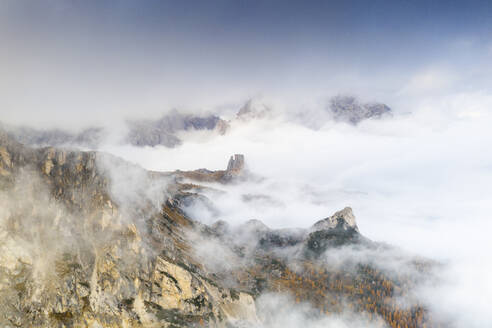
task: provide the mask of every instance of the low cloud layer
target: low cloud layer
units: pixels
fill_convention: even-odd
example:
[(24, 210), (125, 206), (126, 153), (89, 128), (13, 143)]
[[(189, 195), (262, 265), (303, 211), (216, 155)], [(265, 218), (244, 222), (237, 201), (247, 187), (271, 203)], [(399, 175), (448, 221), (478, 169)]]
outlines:
[[(346, 206), (351, 206), (354, 210), (361, 233), (373, 240), (395, 245), (410, 253), (430, 258), (443, 264), (436, 286), (425, 285), (415, 292), (444, 320), (450, 320), (458, 326), (481, 327), (492, 321), (487, 305), (492, 293), (487, 283), (492, 264), (488, 253), (492, 246), (488, 234), (491, 228), (490, 212), (492, 156), (487, 150), (492, 141), (490, 132), (492, 97), (485, 92), (470, 92), (423, 98), (412, 103), (408, 114), (396, 106), (394, 116), (377, 120), (366, 120), (355, 126), (341, 122), (337, 123), (327, 117), (323, 106), (310, 106), (309, 116), (315, 119), (318, 112), (321, 125), (315, 129), (300, 119), (295, 110), (273, 102), (273, 116), (247, 121), (234, 121), (225, 135), (198, 131), (182, 135), (183, 144), (178, 148), (152, 147), (135, 147), (107, 142), (101, 149), (152, 170), (167, 171), (178, 169), (189, 170), (204, 167), (211, 169), (224, 169), (230, 154), (239, 153), (245, 154), (248, 170), (263, 178), (236, 185), (207, 184), (218, 192), (204, 192), (214, 205), (213, 212), (207, 207), (194, 207), (187, 209), (193, 218), (209, 224), (221, 219), (236, 225), (251, 219), (259, 219), (272, 228), (306, 227)], [(124, 205), (128, 199), (140, 194), (156, 206), (163, 196), (160, 182), (156, 182), (156, 188), (146, 189), (141, 169), (126, 164), (122, 166), (108, 160), (104, 163), (112, 173), (114, 198)], [(211, 263), (220, 268), (223, 262)]]
[(204, 139), (190, 139), (177, 149), (153, 148), (108, 147), (107, 150), (154, 170), (193, 169), (204, 167), (211, 169), (223, 169), (229, 156), (234, 153), (244, 153), (250, 171), (266, 178), (262, 181), (230, 186), (210, 185), (227, 193), (208, 193), (219, 212), (208, 212), (199, 208), (194, 216), (209, 224), (219, 219), (238, 224), (249, 219), (258, 219), (272, 227), (306, 227), (346, 206), (353, 206), (361, 232), (369, 238), (398, 246), (410, 252), (431, 258), (446, 264), (446, 268), (441, 277), (445, 283), (435, 288), (428, 288), (426, 296), (439, 312), (451, 316), (457, 324), (478, 328), (492, 320), (486, 306), (492, 292), (487, 283), (492, 264), (487, 251), (492, 247), (488, 234), (491, 228), (490, 212), (492, 156), (487, 150), (492, 141), (490, 130), (492, 97), (483, 91), (423, 98), (413, 103), (412, 113), (404, 114), (396, 109), (397, 115), (389, 119), (364, 121), (356, 127), (347, 124), (328, 121), (319, 129), (314, 130), (282, 116), (276, 118), (233, 124), (227, 135)]
[[(8, 51), (0, 52), (0, 123), (32, 125), (39, 128), (60, 128), (76, 131), (95, 125), (109, 129), (102, 150), (154, 171), (190, 170), (199, 168), (224, 169), (230, 154), (243, 153), (250, 171), (263, 178), (238, 185), (207, 185), (220, 192), (205, 192), (215, 208), (195, 206), (187, 209), (194, 218), (208, 224), (222, 219), (235, 225), (254, 218), (273, 228), (306, 227), (346, 206), (353, 207), (361, 233), (371, 239), (398, 246), (402, 249), (443, 263), (439, 286), (426, 286), (418, 293), (436, 312), (461, 327), (481, 328), (492, 325), (490, 273), (492, 269), (490, 230), (492, 207), (492, 112), (491, 73), (490, 4), (438, 3), (423, 7), (396, 3), (368, 8), (355, 4), (299, 10), (299, 6), (273, 3), (252, 8), (236, 7), (234, 2), (169, 6), (156, 2), (141, 6), (118, 0), (116, 4), (50, 1), (44, 5), (8, 0), (0, 3), (0, 41)], [(233, 120), (225, 136), (211, 131), (189, 131), (178, 135), (184, 144), (175, 148), (130, 146), (119, 142), (128, 129), (127, 119), (154, 119), (176, 107), (179, 112), (209, 112), (231, 120), (248, 98), (273, 110), (269, 116), (248, 121)], [(165, 197), (163, 180), (148, 186), (140, 168), (115, 163), (109, 158), (99, 164), (108, 169), (114, 182), (111, 191), (123, 211), (132, 212), (134, 202), (143, 202), (155, 209)], [(334, 121), (326, 109), (331, 96), (347, 92), (359, 95), (364, 102), (380, 101), (393, 108), (393, 117), (364, 121), (356, 126)], [(0, 216), (7, 217), (9, 198), (0, 192)], [(303, 313), (285, 317), (296, 323), (303, 320)], [(263, 304), (280, 304), (274, 296)], [(313, 322), (313, 328), (333, 322)], [(59, 247), (48, 240), (44, 248)], [(59, 239), (69, 241), (61, 229)], [(395, 15), (385, 15), (391, 7)], [(44, 206), (46, 199), (35, 199)]]
[(318, 310), (311, 308), (308, 304), (304, 303), (298, 304), (291, 296), (282, 294), (263, 294), (257, 301), (257, 307), (259, 316), (264, 322), (259, 328), (280, 328), (284, 327), (289, 328), (299, 327), (314, 328), (330, 327), (335, 328), (383, 328), (388, 327), (380, 318), (370, 319), (362, 314), (350, 313), (349, 311), (339, 314), (326, 315), (320, 314)]

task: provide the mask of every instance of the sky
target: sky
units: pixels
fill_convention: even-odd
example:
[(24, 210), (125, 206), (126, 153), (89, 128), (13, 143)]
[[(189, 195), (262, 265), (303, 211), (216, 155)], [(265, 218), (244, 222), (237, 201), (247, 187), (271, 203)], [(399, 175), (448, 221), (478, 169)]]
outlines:
[[(489, 1), (74, 1), (0, 1), (0, 121), (42, 127), (80, 128), (92, 124), (117, 127), (126, 117), (154, 118), (173, 108), (183, 111), (236, 111), (250, 97), (275, 108), (275, 117), (247, 123), (233, 122), (225, 137), (199, 133), (183, 136), (185, 143), (178, 148), (142, 148), (109, 144), (102, 149), (152, 170), (194, 169), (198, 168), (223, 169), (232, 153), (243, 153), (251, 171), (267, 179), (262, 182), (228, 187), (229, 193), (214, 200), (223, 214), (217, 218), (197, 208), (198, 218), (208, 223), (220, 218), (237, 224), (249, 219), (260, 219), (273, 228), (306, 227), (346, 206), (352, 206), (362, 235), (448, 264), (442, 278), (446, 283), (428, 291), (424, 296), (441, 312), (451, 316), (460, 327), (487, 327), (492, 321), (488, 308), (492, 296), (490, 248), (492, 180), (492, 132), (492, 5)], [(328, 120), (323, 114), (328, 96), (340, 93), (355, 94), (365, 101), (381, 101), (392, 107), (394, 117), (353, 126)], [(266, 193), (276, 201), (269, 204), (246, 204), (241, 197), (245, 193)], [(315, 130), (294, 119), (299, 112), (319, 123)]]
[(42, 126), (55, 124), (78, 127), (89, 124), (102, 124), (129, 116), (156, 116), (171, 108), (212, 111), (225, 106), (236, 106), (251, 97), (267, 96), (289, 103), (301, 104), (341, 92), (349, 92), (380, 100), (401, 107), (418, 92), (438, 87), (439, 91), (459, 89), (490, 89), (490, 61), (492, 54), (492, 5), (486, 1), (169, 1), (33, 1), (1, 0), (0, 5), (0, 104), (2, 121), (29, 123)]

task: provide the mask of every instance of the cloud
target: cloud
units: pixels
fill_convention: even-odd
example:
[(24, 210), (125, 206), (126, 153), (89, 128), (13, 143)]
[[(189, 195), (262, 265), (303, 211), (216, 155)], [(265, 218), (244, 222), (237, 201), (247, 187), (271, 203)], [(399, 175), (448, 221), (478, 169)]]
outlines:
[[(224, 169), (230, 154), (244, 153), (249, 169), (265, 179), (237, 185), (209, 185), (226, 193), (206, 193), (218, 212), (207, 212), (206, 208), (191, 209), (194, 218), (209, 224), (219, 219), (238, 224), (250, 219), (257, 219), (274, 228), (293, 227), (306, 227), (346, 206), (353, 207), (361, 233), (372, 239), (395, 245), (411, 253), (432, 258), (446, 265), (440, 275), (442, 283), (435, 286), (425, 286), (417, 292), (419, 296), (427, 301), (435, 312), (461, 326), (483, 327), (492, 321), (487, 305), (492, 293), (487, 283), (492, 264), (488, 251), (492, 246), (488, 233), (492, 228), (490, 218), (491, 211), (492, 155), (485, 150), (492, 142), (490, 127), (492, 123), (492, 96), (487, 91), (475, 90), (418, 97), (418, 101), (409, 100), (407, 106), (412, 112), (405, 113), (397, 108), (393, 119), (364, 121), (356, 127), (326, 120), (316, 130), (299, 123), (293, 116), (296, 106), (283, 106), (281, 102), (275, 103), (275, 116), (267, 119), (233, 123), (228, 133), (222, 136), (183, 135), (184, 145), (173, 149), (161, 147), (138, 148), (110, 143), (103, 146), (104, 151), (120, 156), (145, 168), (160, 171), (201, 168)], [(159, 184), (147, 190), (140, 182), (141, 172), (138, 168), (134, 180), (126, 165), (114, 171), (116, 199), (128, 205), (128, 190), (156, 203), (163, 197)], [(323, 105), (309, 107), (309, 115), (316, 115)], [(211, 263), (220, 267), (223, 263)]]
[(446, 89), (451, 87), (455, 83), (457, 79), (454, 73), (449, 70), (443, 68), (439, 68), (431, 68), (418, 72), (409, 78), (408, 82), (405, 84), (400, 92), (405, 95), (417, 95), (421, 96), (433, 92), (441, 92)]
[(326, 315), (327, 314), (320, 314), (319, 311), (312, 308), (306, 303), (297, 304), (291, 296), (282, 294), (264, 294), (257, 299), (257, 310), (260, 318), (263, 319), (263, 324), (259, 328), (303, 327), (312, 328), (332, 327), (335, 328), (360, 328), (364, 327), (371, 328), (380, 328), (387, 327), (382, 320), (376, 318), (371, 320), (362, 314), (358, 314), (347, 311), (343, 313)]
[[(443, 284), (419, 291), (436, 312), (451, 318), (458, 326), (481, 327), (490, 325), (492, 317), (488, 308), (492, 294), (489, 282), (492, 265), (490, 254), (492, 162), (491, 146), (492, 104), (490, 64), (492, 49), (489, 39), (481, 43), (480, 35), (445, 35), (447, 47), (426, 38), (423, 43), (374, 42), (385, 49), (411, 49), (408, 55), (392, 51), (390, 60), (373, 48), (364, 46), (371, 38), (362, 33), (342, 44), (312, 37), (310, 32), (289, 40), (246, 38), (241, 34), (224, 35), (213, 15), (211, 25), (195, 17), (175, 15), (174, 19), (145, 19), (144, 23), (130, 14), (141, 11), (117, 7), (120, 11), (110, 10), (106, 7), (76, 6), (51, 0), (49, 6), (35, 5), (40, 10), (28, 10), (26, 3), (0, 2), (0, 39), (8, 51), (0, 52), (0, 112), (4, 121), (48, 127), (81, 128), (89, 124), (109, 126), (113, 137), (102, 149), (149, 169), (160, 171), (202, 168), (223, 169), (230, 154), (243, 153), (251, 170), (266, 179), (232, 186), (210, 185), (226, 193), (208, 193), (218, 212), (196, 207), (189, 210), (195, 218), (209, 224), (220, 218), (236, 225), (249, 219), (259, 219), (272, 227), (306, 227), (348, 205), (354, 208), (361, 232), (372, 239), (396, 245), (408, 251), (446, 263), (441, 275)], [(225, 136), (196, 133), (183, 135), (184, 146), (173, 149), (158, 147), (137, 148), (116, 143), (127, 117), (156, 117), (174, 107), (191, 111), (212, 110), (232, 116), (247, 98), (266, 94), (264, 101), (274, 108), (273, 118), (245, 123), (234, 122)], [(393, 119), (363, 122), (357, 127), (332, 122), (325, 113), (326, 97), (347, 91), (390, 104), (396, 114)], [(155, 206), (162, 200), (165, 181), (154, 181), (147, 190), (143, 171), (132, 166), (119, 166), (109, 161), (104, 163), (111, 173), (113, 195), (125, 211), (132, 211), (132, 205), (143, 201)], [(260, 25), (261, 36), (268, 36), (271, 26)], [(4, 216), (9, 204), (4, 197), (0, 213)], [(335, 30), (337, 34), (348, 36), (353, 32)], [(187, 25), (192, 22), (199, 33), (195, 34)], [(416, 30), (418, 38), (429, 31)], [(433, 27), (439, 23), (430, 15)], [(435, 31), (450, 29), (453, 23)]]
[[(489, 219), (491, 211), (492, 155), (485, 150), (492, 142), (490, 131), (492, 96), (485, 91), (454, 93), (423, 98), (412, 104), (411, 114), (399, 113), (389, 120), (366, 121), (355, 127), (328, 121), (316, 131), (283, 118), (277, 118), (234, 125), (228, 134), (201, 142), (190, 140), (177, 149), (112, 147), (105, 149), (132, 160), (150, 169), (162, 170), (207, 168), (224, 170), (228, 156), (234, 153), (244, 153), (251, 171), (266, 178), (260, 182), (251, 181), (240, 185), (210, 185), (227, 193), (206, 194), (214, 202), (218, 214), (200, 209), (193, 214), (195, 218), (210, 223), (221, 218), (236, 225), (250, 219), (257, 219), (274, 228), (285, 227), (306, 227), (346, 206), (353, 206), (361, 232), (369, 238), (398, 246), (412, 253), (428, 257), (446, 264), (442, 277), (445, 284), (421, 292), (443, 316), (451, 315), (454, 321), (470, 327), (480, 327), (492, 320), (485, 307), (492, 294), (486, 283), (492, 264), (487, 253), (492, 246), (488, 233), (492, 227)], [(243, 195), (267, 195), (271, 201), (262, 201), (263, 197), (251, 198)]]

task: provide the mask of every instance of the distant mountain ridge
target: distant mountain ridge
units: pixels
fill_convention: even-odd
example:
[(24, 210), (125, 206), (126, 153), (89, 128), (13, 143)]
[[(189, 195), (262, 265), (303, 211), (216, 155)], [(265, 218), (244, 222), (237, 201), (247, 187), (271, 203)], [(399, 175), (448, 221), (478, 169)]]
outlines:
[[(153, 147), (159, 145), (171, 148), (181, 145), (182, 141), (177, 135), (180, 132), (185, 131), (214, 130), (223, 135), (228, 130), (228, 123), (217, 116), (213, 115), (202, 115), (182, 114), (175, 110), (167, 114), (156, 120), (130, 120), (126, 121), (127, 132), (120, 138), (120, 142), (142, 147), (147, 146)], [(49, 129), (45, 130), (22, 126), (18, 127), (2, 124), (0, 129), (6, 132), (11, 137), (21, 143), (28, 145), (40, 147), (47, 146), (80, 146), (86, 148), (97, 149), (105, 140), (110, 132), (101, 127), (91, 127), (84, 129), (80, 132), (72, 132), (62, 129)]]
[(131, 144), (137, 146), (152, 146), (162, 145), (171, 148), (180, 145), (182, 142), (175, 134), (180, 131), (201, 130), (215, 130), (220, 134), (224, 134), (228, 127), (227, 122), (215, 115), (201, 116), (197, 116), (189, 114), (181, 114), (175, 110), (157, 120), (150, 120), (128, 121), (129, 131), (126, 140)]
[(353, 96), (339, 95), (332, 98), (331, 97), (329, 109), (336, 121), (344, 121), (355, 125), (366, 119), (379, 119), (385, 116), (390, 116), (392, 112), (391, 108), (384, 104), (375, 102), (367, 103), (362, 103), (360, 100)]
[[(234, 118), (228, 121), (215, 114), (188, 114), (173, 110), (157, 119), (126, 120), (125, 124), (126, 130), (119, 140), (120, 144), (128, 144), (139, 147), (149, 147), (162, 146), (171, 148), (180, 146), (183, 142), (179, 133), (195, 131), (214, 131), (223, 136), (231, 127), (231, 122), (239, 122), (243, 123), (271, 118), (275, 115), (272, 108), (260, 102), (250, 99), (238, 110)], [(100, 127), (88, 127), (79, 132), (70, 132), (62, 128), (42, 130), (26, 126), (13, 126), (0, 124), (0, 129), (8, 133), (12, 138), (24, 144), (38, 147), (49, 146), (77, 146), (85, 148), (96, 149), (104, 142), (110, 133), (107, 129)], [(378, 119), (392, 115), (392, 109), (382, 103), (363, 103), (357, 97), (340, 95), (331, 98), (327, 110), (332, 119), (338, 122), (345, 122), (356, 125), (366, 119)]]

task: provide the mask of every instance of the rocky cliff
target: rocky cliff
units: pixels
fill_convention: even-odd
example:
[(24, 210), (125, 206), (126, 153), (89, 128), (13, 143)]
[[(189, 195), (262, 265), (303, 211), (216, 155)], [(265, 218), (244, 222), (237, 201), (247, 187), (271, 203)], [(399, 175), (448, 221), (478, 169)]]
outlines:
[[(222, 327), (234, 322), (253, 322), (257, 321), (253, 297), (249, 294), (224, 288), (209, 278), (187, 252), (190, 247), (183, 233), (195, 224), (183, 216), (172, 197), (172, 192), (164, 182), (158, 185), (162, 194), (161, 205), (153, 208), (150, 196), (141, 197), (129, 207), (114, 200), (132, 201), (128, 198), (118, 198), (118, 191), (111, 188), (121, 176), (112, 176), (107, 171), (116, 168), (101, 154), (90, 152), (76, 152), (51, 148), (30, 149), (2, 135), (0, 146), (1, 199), (2, 203), (0, 237), (2, 251), (0, 255), (0, 322), (3, 327), (182, 327), (202, 324), (213, 327)], [(141, 178), (150, 183), (150, 178), (145, 171)]]
[(229, 161), (225, 170), (220, 170), (212, 171), (204, 168), (191, 171), (178, 171), (171, 173), (179, 179), (190, 179), (197, 182), (207, 182), (230, 183), (239, 182), (246, 179), (259, 179), (257, 177), (247, 170), (244, 154), (236, 154), (230, 157)]
[[(184, 200), (202, 197), (199, 182), (205, 175), (220, 179), (226, 172), (244, 167), (244, 158), (236, 155), (226, 170), (219, 174), (212, 171), (203, 171), (199, 174), (149, 172), (106, 154), (53, 148), (29, 148), (2, 134), (0, 138), (0, 326), (7, 327), (259, 327), (269, 320), (257, 312), (257, 299), (265, 293), (291, 293), (297, 302), (306, 302), (316, 309), (316, 316), (324, 316), (343, 312), (348, 307), (356, 313), (366, 313), (370, 323), (380, 323), (380, 319), (391, 325), (418, 327), (431, 324), (430, 312), (416, 300), (401, 308), (398, 302), (409, 294), (419, 275), (410, 278), (384, 271), (370, 261), (357, 261), (335, 266), (327, 254), (365, 250), (370, 258), (375, 258), (389, 247), (368, 240), (360, 234), (351, 209), (347, 208), (315, 224), (309, 229), (271, 229), (258, 221), (250, 221), (240, 226), (230, 226), (224, 221), (208, 226), (188, 218), (183, 211)], [(427, 273), (430, 263), (408, 259), (405, 263), (421, 274)], [(183, 176), (190, 180), (197, 178), (195, 184), (182, 182)]]

